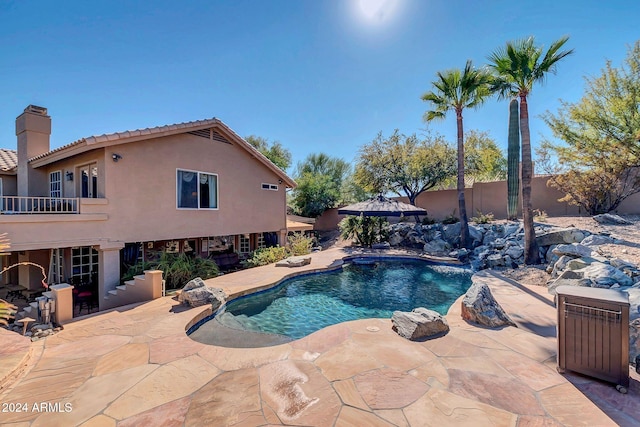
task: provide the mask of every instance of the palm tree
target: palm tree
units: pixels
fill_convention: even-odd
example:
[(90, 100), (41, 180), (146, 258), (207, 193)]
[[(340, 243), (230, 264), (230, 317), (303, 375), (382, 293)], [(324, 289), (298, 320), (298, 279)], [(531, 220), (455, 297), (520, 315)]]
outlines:
[(543, 54), (543, 47), (535, 45), (534, 37), (506, 43), (504, 48), (499, 49), (489, 56), (490, 66), (496, 74), (492, 88), (502, 98), (519, 97), (520, 101), (519, 117), (522, 149), (521, 180), (522, 185), (523, 217), (525, 236), (525, 265), (538, 264), (540, 260), (538, 248), (535, 238), (531, 200), (531, 181), (533, 173), (527, 99), (535, 83), (542, 83), (549, 72), (554, 73), (558, 61), (571, 54), (573, 50), (560, 50), (569, 38), (565, 36), (552, 43), (547, 52)]
[(489, 85), (492, 77), (484, 70), (473, 68), (472, 62), (467, 60), (464, 70), (454, 69), (436, 73), (438, 79), (432, 83), (434, 90), (426, 93), (422, 97), (423, 101), (430, 102), (433, 106), (433, 110), (426, 112), (423, 119), (427, 122), (438, 119), (444, 119), (450, 110), (455, 111), (457, 123), (457, 188), (461, 227), (460, 242), (460, 247), (469, 247), (469, 232), (464, 193), (465, 188), (464, 173), (464, 139), (462, 111), (466, 108), (475, 108), (482, 104), (491, 93)]

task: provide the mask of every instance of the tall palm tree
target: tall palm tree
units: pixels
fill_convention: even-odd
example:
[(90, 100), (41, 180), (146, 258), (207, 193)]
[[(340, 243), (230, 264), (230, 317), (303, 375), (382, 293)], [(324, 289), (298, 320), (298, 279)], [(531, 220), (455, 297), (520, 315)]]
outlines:
[(463, 119), (462, 113), (465, 108), (475, 108), (482, 104), (491, 93), (489, 85), (492, 77), (485, 70), (473, 68), (472, 62), (467, 60), (464, 70), (454, 69), (437, 73), (437, 80), (432, 82), (433, 90), (424, 94), (421, 99), (432, 104), (433, 110), (427, 111), (424, 116), (424, 120), (428, 122), (439, 119), (444, 119), (449, 111), (455, 111), (457, 123), (457, 183), (458, 201), (461, 226), (460, 247), (469, 247), (469, 232), (464, 193), (465, 188), (464, 173), (464, 142)]
[(555, 73), (556, 64), (565, 57), (573, 53), (573, 49), (560, 51), (569, 38), (565, 36), (552, 43), (547, 52), (543, 54), (543, 46), (535, 46), (535, 41), (533, 37), (521, 40), (507, 42), (505, 47), (497, 50), (489, 56), (490, 66), (496, 74), (492, 88), (502, 98), (519, 97), (520, 101), (519, 115), (522, 150), (521, 176), (523, 209), (523, 217), (525, 236), (525, 264), (536, 264), (540, 261), (538, 248), (535, 238), (531, 200), (531, 181), (533, 173), (527, 99), (535, 83), (543, 83), (548, 72)]

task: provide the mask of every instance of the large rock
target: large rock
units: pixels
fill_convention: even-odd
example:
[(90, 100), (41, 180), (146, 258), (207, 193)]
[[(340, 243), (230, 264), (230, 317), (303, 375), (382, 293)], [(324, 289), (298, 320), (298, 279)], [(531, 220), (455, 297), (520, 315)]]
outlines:
[(556, 244), (561, 244), (580, 243), (586, 236), (588, 232), (574, 228), (568, 228), (564, 229), (558, 229), (547, 232), (536, 237), (537, 246), (548, 246)]
[(391, 320), (393, 325), (393, 330), (403, 337), (410, 340), (416, 340), (424, 338), (428, 338), (445, 333), (449, 332), (449, 326), (445, 318), (435, 311), (420, 307), (414, 309), (410, 312), (395, 311), (392, 316)]
[(599, 287), (610, 287), (615, 284), (622, 286), (630, 286), (634, 283), (632, 279), (621, 271), (610, 265), (599, 262), (595, 262), (582, 269), (575, 271), (582, 273), (584, 278), (590, 279), (592, 281)]
[(457, 245), (459, 241), (461, 229), (461, 225), (458, 221), (458, 223), (451, 224), (443, 226), (442, 232), (444, 240), (445, 240), (452, 245)]
[(640, 355), (640, 319), (636, 319), (631, 321), (629, 325), (629, 359), (630, 363), (635, 363), (636, 356)]
[(217, 288), (207, 287), (201, 278), (196, 278), (187, 283), (183, 288), (178, 297), (179, 302), (190, 305), (192, 307), (196, 307), (208, 304), (212, 304), (212, 310), (217, 310), (226, 300), (226, 295), (222, 289)]
[(556, 288), (563, 285), (570, 286), (578, 286), (589, 287), (593, 286), (593, 282), (590, 279), (584, 278), (584, 276), (580, 271), (564, 270), (557, 279), (553, 281), (548, 284), (548, 292), (553, 295), (556, 295)]
[(507, 255), (511, 258), (515, 260), (516, 260), (523, 256), (524, 250), (522, 247), (518, 246), (511, 246), (510, 248), (505, 251), (505, 255)]
[(389, 244), (392, 246), (398, 246), (402, 243), (403, 239), (403, 238), (400, 233), (396, 232), (392, 234), (391, 234), (389, 238)]
[(586, 256), (588, 257), (593, 256), (592, 249), (586, 246), (576, 243), (571, 244), (561, 244), (555, 247), (552, 251), (555, 254), (560, 256), (565, 255), (577, 258)]
[(424, 252), (435, 254), (438, 254), (451, 251), (451, 246), (444, 240), (437, 239), (431, 241), (424, 244), (423, 248)]
[(480, 282), (473, 282), (462, 301), (462, 318), (467, 321), (474, 322), (487, 327), (512, 326), (516, 326), (514, 322), (511, 320), (491, 294), (489, 287), (485, 284)]
[(311, 262), (311, 256), (293, 256), (277, 262), (275, 265), (277, 267), (298, 267), (310, 264)]
[(592, 218), (599, 223), (609, 225), (629, 225), (633, 224), (633, 223), (617, 215), (613, 214), (605, 213), (607, 214), (596, 215)]
[(591, 234), (593, 235), (588, 236), (580, 243), (585, 246), (594, 246), (606, 244), (612, 244), (615, 242), (613, 238), (609, 236), (596, 234)]

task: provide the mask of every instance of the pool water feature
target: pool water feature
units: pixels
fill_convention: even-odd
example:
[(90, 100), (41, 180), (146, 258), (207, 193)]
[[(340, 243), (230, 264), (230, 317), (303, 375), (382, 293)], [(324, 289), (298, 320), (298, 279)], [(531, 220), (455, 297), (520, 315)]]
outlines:
[(395, 310), (409, 311), (417, 307), (426, 307), (445, 315), (453, 302), (468, 289), (471, 283), (471, 274), (468, 269), (434, 264), (420, 260), (368, 259), (353, 259), (338, 270), (301, 275), (284, 281), (275, 288), (243, 297), (228, 303), (225, 309), (190, 333), (192, 338), (205, 343), (202, 338), (211, 335), (206, 329), (222, 325), (226, 328), (264, 334), (271, 334), (282, 337), (283, 341), (301, 338), (325, 327), (347, 321), (368, 318), (390, 318)]

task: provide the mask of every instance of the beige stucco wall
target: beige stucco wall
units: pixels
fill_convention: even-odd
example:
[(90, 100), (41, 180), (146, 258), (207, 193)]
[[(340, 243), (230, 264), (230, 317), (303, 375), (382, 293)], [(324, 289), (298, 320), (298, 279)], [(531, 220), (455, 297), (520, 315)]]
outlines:
[[(20, 248), (67, 247), (81, 245), (100, 245), (106, 247), (118, 247), (127, 242), (148, 241), (283, 230), (286, 226), (285, 201), (285, 185), (279, 184), (277, 175), (239, 146), (210, 140), (189, 134), (180, 134), (171, 136), (102, 148), (41, 167), (47, 173), (58, 170), (63, 172), (64, 197), (76, 197), (80, 188), (79, 167), (96, 162), (99, 171), (98, 184), (98, 199), (81, 199), (80, 207), (81, 215), (68, 214), (8, 215), (0, 217), (0, 223), (9, 231), (11, 240)], [(198, 210), (178, 209), (176, 199), (176, 169), (199, 171), (218, 175), (218, 210)], [(277, 191), (261, 189), (262, 182), (279, 185)], [(66, 181), (66, 171), (74, 171), (74, 181)], [(113, 152), (123, 157), (116, 163), (112, 160)]]
[(2, 196), (13, 196), (17, 195), (17, 175), (0, 174), (0, 179), (2, 179)]
[[(475, 183), (472, 188), (465, 189), (465, 199), (468, 217), (471, 218), (477, 215), (478, 210), (484, 214), (492, 213), (496, 219), (506, 219), (507, 188), (506, 181)], [(546, 212), (550, 216), (586, 215), (580, 207), (557, 201), (565, 195), (561, 192), (547, 185), (548, 177), (539, 176), (532, 179), (532, 200), (533, 208)], [(441, 220), (455, 211), (455, 215), (458, 216), (457, 190), (441, 190), (424, 192), (416, 200), (416, 205), (427, 210), (429, 217), (437, 220)], [(337, 214), (337, 209), (329, 209), (316, 220), (315, 230), (331, 230), (336, 228), (338, 223), (345, 216)], [(640, 214), (640, 192), (623, 201), (615, 212), (622, 214)], [(408, 203), (408, 199), (404, 197), (397, 197), (403, 202)], [(521, 199), (519, 205), (519, 215), (521, 215)]]
[[(106, 150), (105, 175), (105, 194), (109, 201), (107, 209), (109, 238), (127, 242), (146, 241), (205, 236), (225, 235), (279, 230), (286, 227), (285, 205), (285, 187), (279, 184), (278, 191), (262, 190), (261, 183), (278, 184), (278, 177), (259, 161), (250, 157), (245, 150), (235, 145), (218, 142), (187, 134), (172, 136), (116, 146)], [(198, 210), (178, 209), (176, 198), (176, 169), (194, 170), (218, 175), (218, 190), (219, 198), (217, 210)], [(111, 160), (112, 153), (117, 153), (123, 157), (117, 163)]]

